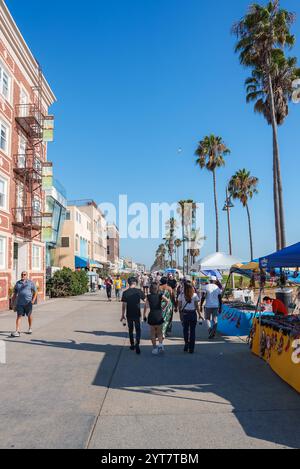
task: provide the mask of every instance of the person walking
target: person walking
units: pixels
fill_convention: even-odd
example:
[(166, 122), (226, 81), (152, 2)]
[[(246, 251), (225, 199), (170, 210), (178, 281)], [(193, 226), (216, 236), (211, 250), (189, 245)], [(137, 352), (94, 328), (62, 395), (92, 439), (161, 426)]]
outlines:
[[(162, 307), (162, 301), (168, 303), (169, 301), (167, 297), (165, 297), (162, 291), (159, 291), (159, 284), (153, 283), (150, 288), (150, 293), (147, 297), (144, 312), (144, 321), (147, 322), (147, 313), (149, 309), (148, 323), (150, 327), (151, 337), (153, 348), (152, 355), (158, 355), (164, 351), (163, 336), (162, 327), (164, 323)], [(158, 341), (158, 347), (157, 344), (157, 339)]]
[[(130, 348), (133, 352), (135, 350), (137, 355), (141, 354), (140, 344), (141, 336), (141, 301), (145, 301), (145, 295), (142, 290), (138, 288), (138, 279), (133, 277), (128, 280), (129, 288), (123, 292), (122, 299), (122, 313), (121, 322), (124, 322), (126, 316), (128, 325), (130, 342), (131, 345)], [(134, 341), (134, 331), (135, 329), (136, 337)]]
[(160, 280), (160, 285), (159, 289), (167, 300), (162, 302), (162, 306), (164, 323), (162, 328), (164, 340), (166, 338), (168, 334), (168, 330), (170, 326), (170, 322), (172, 318), (173, 311), (172, 296), (173, 292), (172, 288), (168, 285), (168, 279), (164, 277)]
[(217, 278), (215, 276), (211, 277), (210, 282), (205, 288), (202, 295), (201, 306), (201, 311), (203, 311), (203, 306), (205, 302), (205, 319), (207, 323), (209, 331), (209, 339), (214, 339), (216, 335), (218, 323), (218, 316), (222, 309), (222, 290), (218, 287), (217, 282)]
[(122, 278), (121, 280), (120, 275), (118, 275), (114, 281), (115, 293), (116, 297), (116, 301), (121, 301), (122, 282)]
[(113, 301), (112, 300), (112, 292), (113, 282), (111, 278), (109, 277), (105, 280), (105, 284), (107, 296), (109, 302)]
[(28, 278), (28, 272), (23, 272), (21, 276), (21, 280), (16, 283), (14, 290), (14, 294), (12, 298), (12, 302), (15, 306), (17, 314), (16, 327), (16, 331), (12, 333), (12, 337), (16, 338), (20, 337), (21, 333), (20, 330), (22, 318), (26, 316), (28, 319), (28, 326), (29, 324), (28, 334), (31, 335), (32, 333), (32, 326), (33, 322), (32, 318), (33, 306), (36, 302), (38, 293), (35, 283)]
[(98, 282), (98, 288), (100, 292), (102, 290), (103, 282), (103, 281), (102, 277), (99, 277)]
[(148, 295), (149, 293), (150, 283), (150, 279), (148, 275), (146, 273), (143, 277), (143, 291), (145, 295)]
[(180, 294), (179, 299), (179, 310), (181, 315), (183, 327), (185, 345), (184, 352), (188, 352), (191, 354), (193, 354), (195, 350), (196, 337), (197, 315), (198, 315), (200, 321), (202, 318), (200, 308), (200, 300), (191, 282), (186, 282), (184, 286), (184, 291)]

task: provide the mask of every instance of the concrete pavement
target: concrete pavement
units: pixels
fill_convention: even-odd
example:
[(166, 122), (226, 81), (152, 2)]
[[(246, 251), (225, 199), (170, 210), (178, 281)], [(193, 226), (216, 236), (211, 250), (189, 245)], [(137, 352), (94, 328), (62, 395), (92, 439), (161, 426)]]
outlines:
[(0, 340), (5, 340), (7, 348), (7, 365), (0, 365), (0, 448), (91, 448), (112, 449), (147, 448), (168, 449), (235, 448), (300, 448), (299, 422), (300, 414), (300, 396), (272, 372), (264, 362), (251, 355), (246, 344), (238, 339), (219, 338), (214, 342), (208, 342), (206, 329), (198, 327), (198, 342), (196, 355), (183, 355), (181, 325), (175, 322), (173, 338), (166, 342), (166, 356), (152, 357), (147, 328), (144, 324), (142, 353), (139, 357), (128, 349), (127, 331), (120, 322), (120, 304), (108, 304), (103, 295), (91, 295), (46, 303), (35, 310), (34, 336), (22, 335), (20, 339), (7, 338), (14, 327), (14, 313), (0, 314)]

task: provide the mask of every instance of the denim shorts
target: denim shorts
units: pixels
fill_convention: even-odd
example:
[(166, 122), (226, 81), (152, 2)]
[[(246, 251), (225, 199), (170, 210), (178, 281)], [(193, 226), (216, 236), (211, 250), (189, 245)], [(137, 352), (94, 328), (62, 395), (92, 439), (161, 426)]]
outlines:
[(18, 305), (17, 308), (17, 313), (18, 317), (25, 317), (25, 316), (29, 317), (32, 315), (33, 307), (32, 303), (31, 302), (26, 305)]

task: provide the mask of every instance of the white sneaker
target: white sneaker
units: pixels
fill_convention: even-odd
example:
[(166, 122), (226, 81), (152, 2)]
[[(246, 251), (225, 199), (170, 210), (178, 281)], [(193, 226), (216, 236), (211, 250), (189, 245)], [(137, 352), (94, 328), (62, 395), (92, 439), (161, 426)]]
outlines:
[(159, 353), (159, 349), (158, 348), (154, 348), (152, 352), (152, 355), (156, 355), (156, 357)]
[(12, 339), (13, 338), (19, 338), (21, 336), (20, 332), (17, 331), (11, 334)]
[(28, 335), (32, 335), (33, 333), (32, 329), (30, 328), (27, 333)]
[(159, 345), (158, 348), (159, 353), (164, 353), (165, 350), (164, 345)]

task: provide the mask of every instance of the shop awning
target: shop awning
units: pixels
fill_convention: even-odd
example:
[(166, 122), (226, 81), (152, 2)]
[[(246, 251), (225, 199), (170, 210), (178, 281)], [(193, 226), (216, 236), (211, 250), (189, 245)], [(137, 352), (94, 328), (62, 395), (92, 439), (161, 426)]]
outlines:
[(91, 260), (89, 264), (90, 268), (97, 268), (102, 269), (103, 267), (104, 266), (97, 261), (93, 260)]
[(293, 245), (282, 250), (272, 254), (264, 257), (259, 260), (260, 266), (261, 268), (270, 270), (276, 268), (293, 268), (300, 267), (300, 243), (296, 243), (298, 244)]
[(85, 268), (89, 267), (89, 261), (88, 259), (77, 256), (75, 256), (75, 267), (76, 269), (81, 268)]

